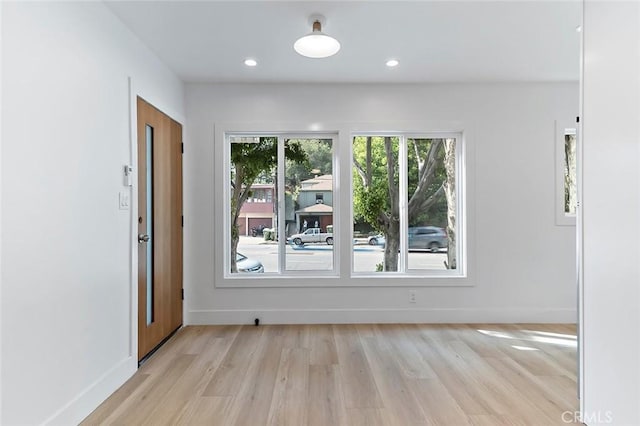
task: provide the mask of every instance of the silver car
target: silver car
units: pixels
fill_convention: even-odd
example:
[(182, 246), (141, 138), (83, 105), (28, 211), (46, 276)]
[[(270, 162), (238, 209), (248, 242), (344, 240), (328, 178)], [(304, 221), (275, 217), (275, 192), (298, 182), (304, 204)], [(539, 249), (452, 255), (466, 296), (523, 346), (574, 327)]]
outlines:
[(237, 252), (236, 257), (236, 261), (237, 271), (240, 273), (264, 273), (264, 268), (263, 264), (259, 261), (254, 259), (247, 258), (247, 257)]
[(386, 244), (386, 240), (384, 236), (385, 235), (379, 234), (371, 236), (368, 237), (368, 244), (371, 245), (379, 245), (383, 246)]
[(428, 250), (435, 252), (442, 248), (446, 248), (448, 245), (448, 240), (446, 232), (441, 228), (433, 226), (421, 226), (417, 227), (410, 227), (408, 230), (408, 244), (409, 250)]

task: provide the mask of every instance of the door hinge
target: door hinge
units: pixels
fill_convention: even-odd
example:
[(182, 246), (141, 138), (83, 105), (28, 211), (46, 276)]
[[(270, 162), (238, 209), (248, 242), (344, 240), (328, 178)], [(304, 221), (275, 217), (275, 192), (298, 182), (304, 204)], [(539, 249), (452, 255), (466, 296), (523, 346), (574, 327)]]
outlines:
[(181, 143), (181, 153), (184, 153), (184, 143)]
[(181, 289), (181, 299), (184, 300), (184, 289)]
[(576, 118), (576, 123), (579, 123), (580, 122), (580, 118), (578, 115)]
[(184, 227), (184, 216), (181, 216), (181, 226)]

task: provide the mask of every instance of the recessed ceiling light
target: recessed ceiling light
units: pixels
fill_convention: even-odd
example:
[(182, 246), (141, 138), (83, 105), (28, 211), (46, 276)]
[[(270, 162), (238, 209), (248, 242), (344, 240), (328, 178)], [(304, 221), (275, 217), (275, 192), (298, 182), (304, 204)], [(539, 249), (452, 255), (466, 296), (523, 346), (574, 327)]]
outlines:
[(245, 59), (244, 64), (247, 66), (251, 67), (255, 67), (257, 65), (257, 61), (253, 59), (247, 58), (249, 59)]
[(387, 67), (396, 67), (399, 63), (399, 61), (395, 59), (391, 59), (387, 61), (386, 64)]

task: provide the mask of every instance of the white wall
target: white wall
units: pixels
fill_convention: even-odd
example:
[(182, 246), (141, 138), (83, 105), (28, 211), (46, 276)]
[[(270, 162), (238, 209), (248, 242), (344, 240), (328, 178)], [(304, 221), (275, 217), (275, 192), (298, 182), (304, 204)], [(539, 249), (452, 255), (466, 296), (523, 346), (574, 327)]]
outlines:
[[(187, 133), (185, 147), (185, 295), (187, 323), (250, 322), (257, 315), (265, 322), (314, 322), (457, 321), (486, 322), (551, 321), (574, 322), (576, 317), (575, 228), (555, 226), (554, 121), (573, 122), (578, 112), (578, 83), (544, 84), (436, 85), (187, 85)], [(468, 158), (469, 244), (469, 276), (464, 282), (468, 287), (417, 287), (417, 304), (408, 304), (408, 292), (400, 280), (388, 279), (385, 287), (349, 287), (352, 282), (348, 277), (337, 283), (343, 287), (271, 288), (216, 288), (213, 260), (218, 254), (213, 249), (222, 239), (221, 229), (214, 229), (214, 218), (222, 215), (222, 203), (213, 198), (222, 183), (215, 180), (214, 161), (221, 153), (221, 140), (214, 140), (214, 126), (223, 123), (248, 123), (256, 129), (262, 123), (272, 129), (275, 123), (294, 123), (303, 128), (331, 128), (330, 123), (364, 123), (423, 123), (426, 129), (434, 123), (450, 123), (453, 129), (439, 128), (435, 130), (463, 130), (472, 155)]]
[(639, 2), (586, 1), (584, 7), (583, 154), (583, 236), (583, 294), (583, 330), (582, 354), (584, 361), (582, 412), (584, 422), (590, 424), (640, 425), (640, 148), (640, 6)]
[[(3, 73), (3, 46), (2, 48), (3, 21), (2, 17), (3, 11), (3, 2), (0, 2), (0, 100), (3, 99), (2, 85), (3, 79), (2, 77)], [(2, 404), (3, 400), (1, 383), (3, 383), (2, 366), (2, 328), (0, 323), (0, 424), (2, 417), (3, 409)], [(2, 114), (0, 109), (0, 207), (2, 204), (2, 172), (1, 174), (2, 166)], [(2, 279), (3, 275), (2, 266), (2, 245), (0, 242), (0, 322), (2, 319)], [(2, 235), (2, 208), (0, 208), (0, 240)]]
[(129, 76), (133, 81), (138, 93), (176, 119), (184, 122), (183, 85), (150, 51), (139, 42), (101, 2), (40, 3), (3, 3), (2, 19), (3, 90), (2, 105), (2, 303), (2, 424), (76, 424), (135, 371), (138, 361), (132, 341), (130, 230), (130, 211), (118, 210), (118, 192), (123, 190), (122, 166), (131, 162)]

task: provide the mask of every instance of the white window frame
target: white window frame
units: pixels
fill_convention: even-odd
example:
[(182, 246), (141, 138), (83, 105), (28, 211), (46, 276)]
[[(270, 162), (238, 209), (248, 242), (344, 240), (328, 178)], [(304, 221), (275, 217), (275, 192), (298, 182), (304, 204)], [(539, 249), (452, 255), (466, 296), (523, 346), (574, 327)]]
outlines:
[[(577, 159), (580, 142), (578, 128), (578, 123), (573, 123), (565, 121), (555, 121), (555, 222), (557, 226), (576, 226), (576, 214), (570, 214), (565, 212), (565, 185), (564, 178), (565, 156), (565, 134), (576, 134), (576, 152)], [(579, 207), (579, 200), (576, 209), (576, 211)], [(576, 177), (576, 186), (577, 184), (577, 175)]]
[[(475, 158), (475, 146), (467, 141), (474, 139), (475, 129), (457, 121), (426, 121), (415, 122), (409, 121), (387, 122), (283, 122), (218, 122), (212, 129), (214, 164), (211, 176), (214, 195), (212, 204), (199, 207), (211, 212), (213, 259), (211, 265), (212, 287), (223, 289), (262, 288), (314, 288), (387, 287), (394, 288), (399, 286), (424, 287), (475, 287), (475, 257), (469, 256), (468, 252), (474, 253), (475, 247), (474, 221), (467, 219), (475, 217), (475, 179), (475, 164), (466, 160)], [(465, 262), (459, 261), (458, 268), (460, 275), (424, 276), (412, 274), (383, 274), (372, 280), (369, 276), (352, 274), (352, 255), (345, 252), (351, 250), (353, 221), (351, 212), (352, 170), (351, 155), (353, 136), (357, 134), (378, 135), (400, 134), (431, 135), (445, 132), (461, 135), (458, 145), (458, 177), (457, 186), (461, 188), (458, 204), (462, 214), (458, 218), (458, 232), (464, 237), (457, 242)], [(313, 137), (321, 134), (338, 135), (334, 148), (334, 206), (339, 205), (339, 209), (334, 207), (334, 250), (342, 249), (344, 257), (335, 252), (334, 275), (317, 276), (305, 274), (303, 278), (297, 275), (259, 274), (258, 279), (242, 276), (227, 278), (225, 273), (229, 264), (229, 242), (224, 239), (227, 227), (229, 187), (227, 173), (230, 156), (230, 148), (226, 135), (276, 136), (281, 134)]]
[[(400, 246), (399, 271), (389, 272), (370, 272), (354, 271), (353, 220), (354, 216), (353, 203), (350, 203), (351, 247), (350, 265), (351, 277), (368, 279), (377, 278), (401, 278), (466, 277), (466, 246), (465, 187), (466, 189), (464, 150), (465, 145), (462, 132), (363, 132), (353, 132), (350, 139), (350, 159), (353, 158), (353, 137), (376, 136), (398, 137), (399, 143), (399, 152), (398, 165), (400, 172), (399, 188), (400, 234)], [(456, 250), (457, 268), (453, 270), (408, 269), (408, 234), (403, 230), (408, 230), (408, 150), (407, 139), (456, 139), (455, 163), (456, 169)], [(354, 194), (353, 180), (350, 180), (350, 194)]]
[[(224, 132), (224, 161), (223, 192), (224, 196), (223, 235), (223, 247), (230, 247), (231, 241), (231, 214), (228, 202), (230, 195), (231, 137), (277, 137), (277, 164), (276, 185), (278, 194), (285, 194), (285, 169), (286, 165), (285, 150), (285, 141), (292, 139), (332, 139), (332, 167), (333, 185), (332, 192), (338, 196), (334, 197), (333, 208), (334, 235), (341, 230), (336, 212), (340, 212), (338, 187), (336, 183), (337, 177), (334, 173), (336, 169), (336, 146), (338, 139), (337, 133), (314, 132), (302, 133), (280, 132), (246, 132)], [(224, 280), (241, 281), (267, 279), (271, 280), (286, 277), (293, 277), (299, 279), (303, 276), (307, 278), (338, 278), (340, 269), (340, 251), (339, 244), (334, 243), (332, 247), (332, 270), (319, 270), (315, 271), (299, 270), (286, 270), (286, 218), (284, 213), (286, 208), (286, 197), (280, 196), (276, 203), (278, 211), (277, 217), (278, 243), (278, 272), (268, 272), (252, 275), (236, 273), (231, 273), (229, 269), (230, 261), (230, 250), (225, 250), (223, 254), (223, 276)]]

